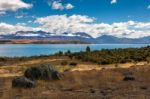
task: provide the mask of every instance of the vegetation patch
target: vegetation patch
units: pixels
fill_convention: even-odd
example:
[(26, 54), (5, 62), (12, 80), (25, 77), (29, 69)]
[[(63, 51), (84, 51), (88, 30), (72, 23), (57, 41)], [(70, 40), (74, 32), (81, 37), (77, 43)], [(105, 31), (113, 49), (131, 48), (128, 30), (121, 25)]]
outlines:
[(82, 61), (95, 63), (103, 65), (110, 64), (114, 64), (125, 63), (132, 62), (136, 63), (142, 61), (147, 61), (148, 64), (150, 61), (150, 46), (146, 46), (148, 47), (138, 48), (132, 48), (120, 49), (122, 48), (116, 49), (105, 49), (94, 51), (90, 51), (90, 49), (88, 46), (86, 52), (81, 52), (73, 53), (72, 56), (74, 56), (75, 59), (82, 60)]

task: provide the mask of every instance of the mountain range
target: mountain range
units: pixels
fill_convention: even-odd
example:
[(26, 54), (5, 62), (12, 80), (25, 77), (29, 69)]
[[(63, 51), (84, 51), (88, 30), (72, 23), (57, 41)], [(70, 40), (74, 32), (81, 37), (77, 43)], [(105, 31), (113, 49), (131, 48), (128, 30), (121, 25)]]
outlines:
[(19, 40), (25, 39), (26, 40), (41, 40), (58, 41), (78, 41), (90, 43), (97, 44), (149, 44), (150, 42), (150, 36), (146, 37), (138, 38), (134, 39), (130, 38), (120, 38), (113, 36), (107, 35), (103, 35), (99, 37), (95, 38), (94, 38), (86, 33), (82, 32), (72, 33), (65, 33), (67, 32), (60, 34), (49, 33), (42, 31), (19, 31), (14, 34), (0, 35), (0, 40), (12, 39)]

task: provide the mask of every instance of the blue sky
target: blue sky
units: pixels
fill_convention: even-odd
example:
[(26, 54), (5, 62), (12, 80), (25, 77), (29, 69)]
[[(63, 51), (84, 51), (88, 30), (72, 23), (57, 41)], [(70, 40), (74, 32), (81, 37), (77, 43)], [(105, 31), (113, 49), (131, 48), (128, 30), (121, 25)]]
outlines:
[[(0, 1), (0, 22), (9, 25), (14, 25), (18, 24), (19, 25), (28, 27), (41, 28), (46, 31), (50, 32), (53, 30), (43, 29), (40, 22), (35, 22), (36, 20), (40, 18), (44, 18), (48, 16), (52, 16), (59, 15), (59, 17), (63, 17), (60, 15), (66, 15), (68, 16), (63, 16), (68, 18), (71, 16), (75, 15), (86, 16), (90, 18), (96, 18), (91, 22), (85, 25), (94, 24), (100, 24), (105, 23), (103, 27), (107, 28), (106, 25), (111, 25), (111, 26), (115, 23), (121, 23), (126, 24), (130, 21), (134, 22), (136, 25), (140, 25), (140, 23), (145, 24), (146, 22), (148, 26), (149, 25), (150, 19), (150, 9), (149, 4), (150, 6), (150, 0), (6, 0), (6, 2), (4, 1)], [(135, 29), (136, 26), (132, 27), (130, 25), (129, 29), (127, 25), (127, 29), (121, 32), (126, 32), (128, 29), (131, 32), (135, 31), (141, 32), (141, 30), (144, 32), (146, 31), (147, 35), (149, 32), (149, 28), (145, 27), (141, 29), (138, 31), (140, 29)], [(95, 32), (96, 34), (94, 35), (98, 35), (105, 34), (100, 31), (101, 32)], [(19, 5), (13, 5), (12, 2), (17, 2), (15, 3)], [(15, 10), (10, 6), (14, 6)], [(6, 8), (2, 5), (7, 5)], [(122, 33), (122, 35), (119, 34), (120, 37), (124, 34)], [(143, 36), (148, 36), (145, 34), (143, 34)], [(84, 24), (84, 26), (86, 22), (85, 20)], [(91, 29), (89, 32), (94, 29)], [(81, 32), (83, 31), (81, 28)], [(126, 35), (129, 33), (125, 33)], [(95, 27), (98, 28), (98, 27), (99, 26)], [(61, 27), (56, 27), (59, 28)], [(95, 34), (90, 34), (93, 35)]]
[(0, 16), (0, 20), (2, 23), (2, 21), (10, 23), (24, 22), (28, 20), (32, 20), (32, 17), (28, 17), (23, 19), (16, 19), (16, 17), (15, 16), (24, 14), (28, 16), (32, 16), (41, 17), (46, 16), (60, 14), (58, 15), (65, 14), (70, 15), (75, 14), (84, 15), (88, 15), (88, 16), (97, 18), (97, 21), (100, 22), (105, 22), (110, 23), (124, 21), (132, 20), (136, 21), (140, 21), (145, 22), (150, 21), (150, 9), (147, 8), (150, 3), (150, 0), (118, 0), (117, 3), (113, 4), (110, 4), (111, 0), (62, 0), (62, 3), (67, 4), (65, 3), (70, 3), (75, 6), (74, 7), (74, 8), (70, 10), (55, 10), (51, 8), (48, 4), (48, 2), (51, 2), (55, 0), (24, 0), (24, 2), (28, 3), (33, 4), (33, 7), (30, 9), (19, 9), (18, 11), (14, 12), (9, 11), (7, 14), (3, 15)]

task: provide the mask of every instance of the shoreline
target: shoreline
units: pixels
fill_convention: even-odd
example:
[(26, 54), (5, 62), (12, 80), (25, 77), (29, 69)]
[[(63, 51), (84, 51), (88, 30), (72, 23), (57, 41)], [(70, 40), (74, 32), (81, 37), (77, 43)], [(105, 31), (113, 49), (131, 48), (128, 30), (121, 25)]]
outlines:
[[(83, 45), (83, 48), (81, 48), (81, 50), (72, 51), (72, 49), (69, 50), (70, 49), (63, 50), (61, 51), (61, 49), (55, 52), (55, 51), (51, 53), (47, 54), (49, 53), (45, 54), (47, 53), (39, 54), (35, 54), (34, 52), (33, 56), (31, 53), (31, 55), (27, 54), (27, 55), (22, 54), (24, 55), (20, 54), (18, 56), (16, 50), (17, 52), (17, 47), (14, 51), (16, 54), (17, 55), (10, 55), (4, 54), (0, 55), (0, 58), (12, 58), (10, 59), (15, 58), (15, 59), (18, 58), (30, 58), (34, 57), (35, 58), (42, 57), (46, 57), (58, 55), (61, 52), (63, 54), (67, 53), (67, 51), (69, 51), (71, 55), (72, 54), (78, 53), (76, 54), (84, 53), (86, 52), (86, 48), (89, 47), (90, 47), (90, 52), (94, 52), (99, 51), (106, 50), (110, 51), (115, 50), (121, 50), (132, 49), (136, 50), (134, 49), (139, 49), (146, 48), (150, 47), (150, 45), (148, 44), (123, 44), (125, 45), (127, 46), (125, 47), (117, 47), (117, 45), (120, 46), (118, 45), (123, 45), (121, 44), (43, 44), (45, 46), (46, 45), (49, 47), (48, 45), (52, 46), (51, 45), (55, 47), (55, 48), (59, 46), (60, 45), (64, 45), (65, 47), (65, 45), (69, 46), (69, 45), (73, 46), (75, 45), (80, 46), (80, 45), (82, 46)], [(0, 44), (2, 47), (2, 45), (6, 45), (6, 50), (8, 46), (9, 49), (9, 45), (10, 45), (10, 47), (14, 45), (15, 47), (15, 45), (18, 46), (16, 45), (20, 46), (20, 45), (20, 44), (4, 44)], [(24, 47), (24, 45), (27, 45), (32, 46), (32, 45), (34, 46), (35, 45), (35, 49), (36, 47), (36, 45), (42, 45), (42, 44), (21, 44), (21, 45), (24, 48), (26, 48), (26, 46)], [(109, 46), (105, 48), (105, 46), (103, 45), (116, 45), (116, 49), (115, 47), (109, 48)], [(42, 51), (42, 46), (40, 46), (38, 47), (41, 48)], [(99, 45), (98, 47), (93, 45)], [(101, 45), (104, 47), (99, 47)], [(4, 52), (4, 53), (8, 53), (6, 52), (8, 51)], [(57, 45), (58, 45), (58, 46), (54, 46)], [(134, 45), (136, 46), (131, 46)], [(94, 48), (97, 47), (96, 49)]]
[(5, 40), (1, 39), (0, 40), (0, 44), (90, 44), (90, 43), (82, 41), (72, 40), (59, 40), (61, 41), (57, 40), (36, 40), (22, 39), (3, 39)]
[(145, 44), (149, 45), (150, 43), (91, 43), (83, 41), (75, 40), (44, 40), (32, 39), (34, 40), (26, 39), (0, 39), (0, 44), (87, 44), (94, 45), (92, 44), (96, 45), (95, 44), (105, 45), (109, 44), (107, 45), (112, 44), (118, 45), (121, 44), (132, 44), (130, 45), (135, 44)]

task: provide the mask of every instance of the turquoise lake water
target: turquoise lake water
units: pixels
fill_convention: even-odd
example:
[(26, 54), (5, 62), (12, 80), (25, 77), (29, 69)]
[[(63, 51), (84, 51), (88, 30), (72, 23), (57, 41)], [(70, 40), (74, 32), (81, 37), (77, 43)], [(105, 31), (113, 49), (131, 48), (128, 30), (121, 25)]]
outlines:
[(85, 50), (88, 45), (89, 47), (90, 45), (91, 50), (97, 50), (106, 49), (123, 48), (137, 48), (141, 47), (148, 46), (148, 44), (0, 44), (0, 57), (12, 57), (31, 56), (48, 55), (53, 54), (57, 52), (61, 51), (65, 52), (69, 50), (72, 52), (86, 51)]

